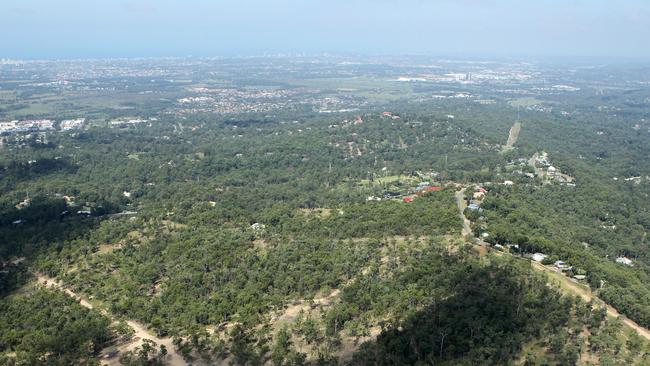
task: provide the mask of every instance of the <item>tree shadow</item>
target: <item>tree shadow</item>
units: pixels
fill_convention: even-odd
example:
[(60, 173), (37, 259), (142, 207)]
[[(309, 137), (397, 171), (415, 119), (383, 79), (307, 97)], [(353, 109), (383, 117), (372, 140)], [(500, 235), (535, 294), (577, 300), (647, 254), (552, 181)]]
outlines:
[(65, 159), (47, 158), (24, 162), (19, 162), (13, 161), (4, 166), (0, 166), (0, 179), (4, 180), (5, 186), (12, 186), (16, 183), (32, 180), (43, 176), (55, 173), (62, 173), (75, 174), (79, 167)]
[(518, 357), (525, 343), (541, 335), (545, 329), (557, 329), (568, 321), (571, 305), (558, 291), (547, 287), (544, 280), (516, 269), (492, 265), (485, 268), (475, 268), (458, 282), (454, 290), (455, 294), (441, 301), (435, 302), (404, 321), (402, 325), (384, 330), (374, 342), (365, 342), (355, 354), (351, 363), (355, 365), (404, 365), (427, 364), (434, 365), (457, 364), (487, 365), (508, 364)]
[(98, 216), (115, 207), (103, 208), (90, 214), (85, 213), (82, 206), (69, 207), (63, 199), (41, 197), (32, 198), (27, 206), (19, 208), (13, 207), (5, 207), (0, 210), (0, 296), (16, 288), (29, 279), (25, 263), (37, 258), (39, 254), (53, 249), (59, 251), (67, 247), (70, 242), (76, 239), (83, 238), (91, 231), (97, 228), (104, 216)]

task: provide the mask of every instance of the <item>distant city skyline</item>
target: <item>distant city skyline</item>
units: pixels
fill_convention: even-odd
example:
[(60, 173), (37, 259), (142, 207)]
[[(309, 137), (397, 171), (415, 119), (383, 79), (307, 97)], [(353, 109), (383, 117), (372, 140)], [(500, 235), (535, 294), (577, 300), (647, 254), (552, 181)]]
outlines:
[(650, 1), (630, 0), (615, 2), (600, 0), (553, 0), (532, 2), (509, 0), (354, 0), (308, 1), (288, 0), (268, 1), (254, 0), (234, 2), (197, 0), (174, 1), (170, 0), (145, 1), (5, 0), (0, 17), (3, 27), (0, 37), (0, 58), (71, 58), (256, 55), (286, 53), (304, 53), (411, 54), (476, 57), (593, 57), (650, 59), (650, 49), (646, 45), (650, 36)]

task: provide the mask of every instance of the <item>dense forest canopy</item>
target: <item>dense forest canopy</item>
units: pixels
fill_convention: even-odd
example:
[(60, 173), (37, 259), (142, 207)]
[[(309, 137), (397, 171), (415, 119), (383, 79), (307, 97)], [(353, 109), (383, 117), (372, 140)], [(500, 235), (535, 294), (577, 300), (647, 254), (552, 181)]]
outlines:
[[(255, 61), (245, 65), (218, 64), (231, 81), (216, 80), (207, 63), (188, 71), (172, 62), (160, 62), (179, 78), (178, 83), (134, 77), (79, 80), (86, 88), (101, 86), (89, 100), (87, 89), (59, 89), (50, 85), (28, 88), (13, 81), (25, 76), (20, 69), (1, 72), (2, 87), (13, 90), (29, 105), (0, 100), (0, 116), (35, 118), (52, 109), (63, 120), (82, 110), (89, 119), (77, 128), (5, 133), (0, 148), (0, 316), (0, 364), (96, 364), (108, 360), (130, 365), (166, 363), (174, 357), (197, 364), (436, 364), (615, 365), (648, 363), (646, 342), (622, 319), (616, 319), (606, 303), (642, 328), (650, 327), (650, 251), (646, 240), (650, 225), (650, 91), (617, 68), (605, 70), (620, 79), (603, 81), (589, 72), (532, 66), (531, 78), (473, 82), (396, 82), (396, 72), (414, 73), (413, 66), (348, 66), (282, 65), (292, 71), (268, 73), (279, 61)], [(71, 106), (44, 97), (55, 91), (70, 98)], [(37, 64), (41, 77), (61, 70)], [(144, 337), (131, 334), (140, 327), (149, 331)], [(539, 263), (529, 260), (536, 254), (546, 256)], [(549, 87), (540, 73), (557, 84)], [(367, 76), (347, 79), (348, 72)]]

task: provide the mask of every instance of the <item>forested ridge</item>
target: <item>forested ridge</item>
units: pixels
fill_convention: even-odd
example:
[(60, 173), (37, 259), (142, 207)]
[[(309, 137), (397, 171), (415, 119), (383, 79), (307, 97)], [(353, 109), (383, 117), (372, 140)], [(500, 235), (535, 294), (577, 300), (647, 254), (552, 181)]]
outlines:
[(35, 288), (32, 293), (13, 296), (0, 300), (0, 311), (4, 317), (0, 325), (0, 349), (11, 350), (15, 356), (0, 355), (0, 364), (14, 365), (48, 365), (95, 364), (95, 356), (113, 336), (109, 328), (110, 320), (95, 311), (89, 311), (62, 292)]
[[(548, 280), (525, 261), (483, 252), (460, 236), (462, 224), (453, 194), (459, 189), (479, 186), (487, 189), (479, 212), (467, 212), (476, 235), (518, 257), (543, 251), (550, 262), (566, 260), (600, 298), (643, 326), (650, 325), (647, 243), (649, 182), (623, 179), (647, 173), (647, 134), (585, 112), (571, 117), (523, 113), (523, 128), (515, 150), (501, 152), (512, 121), (499, 112), (502, 107), (449, 103), (445, 112), (423, 106), (395, 105), (401, 119), (384, 118), (377, 110), (364, 113), (357, 124), (354, 116), (293, 115), (238, 119), (199, 115), (182, 122), (166, 116), (151, 127), (93, 128), (50, 136), (48, 146), (4, 146), (1, 154), (0, 201), (1, 314), (13, 319), (2, 327), (0, 349), (2, 363), (96, 363), (122, 336), (109, 319), (138, 320), (159, 336), (174, 338), (175, 350), (193, 363), (296, 364), (644, 364), (648, 345), (614, 319), (607, 319), (600, 303), (587, 304), (547, 284)], [(512, 168), (514, 162), (546, 150), (555, 166), (575, 179), (575, 187), (524, 175), (535, 170), (529, 167)], [(110, 316), (78, 306), (62, 292), (34, 287), (31, 275), (37, 272), (58, 279), (75, 292), (95, 302)], [(157, 345), (121, 357), (124, 364), (165, 361)], [(614, 263), (618, 256), (634, 258), (634, 268)], [(616, 138), (598, 140), (600, 130)], [(63, 336), (52, 338), (53, 323)]]

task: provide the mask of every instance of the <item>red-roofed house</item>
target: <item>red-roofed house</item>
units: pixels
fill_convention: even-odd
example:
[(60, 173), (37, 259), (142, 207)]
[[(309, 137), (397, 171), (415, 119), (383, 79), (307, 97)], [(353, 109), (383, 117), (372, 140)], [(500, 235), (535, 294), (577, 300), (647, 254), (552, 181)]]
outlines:
[(403, 197), (403, 202), (408, 203), (409, 203), (413, 202), (414, 198), (412, 197), (405, 197), (404, 199)]

